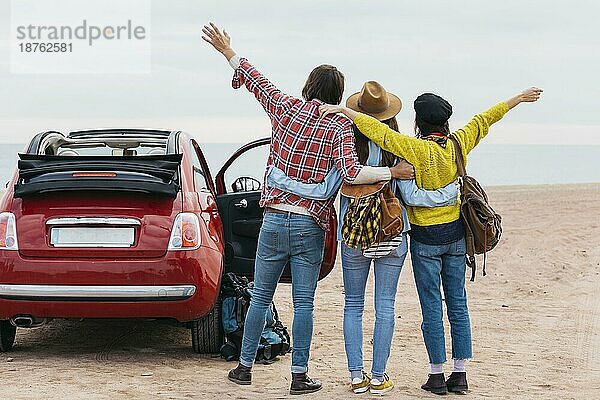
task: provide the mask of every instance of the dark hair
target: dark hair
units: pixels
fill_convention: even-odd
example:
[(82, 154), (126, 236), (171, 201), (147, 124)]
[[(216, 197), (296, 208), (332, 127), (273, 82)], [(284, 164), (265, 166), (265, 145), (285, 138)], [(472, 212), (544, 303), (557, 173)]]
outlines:
[(329, 104), (337, 105), (341, 102), (344, 90), (344, 75), (333, 66), (325, 64), (323, 64), (312, 70), (302, 90), (302, 96), (307, 101), (317, 99)]
[(438, 125), (429, 123), (424, 121), (417, 116), (416, 115), (415, 121), (415, 125), (414, 129), (416, 137), (421, 138), (431, 135), (433, 133), (443, 133), (446, 137), (450, 135), (449, 125), (447, 120), (443, 125)]
[[(362, 134), (355, 124), (354, 126), (355, 146), (359, 161), (359, 162), (365, 166), (368, 158), (369, 150), (368, 145), (369, 139), (363, 134)], [(395, 165), (397, 157), (393, 154), (389, 152), (382, 149), (382, 155), (381, 159), (380, 166), (391, 167)], [(382, 121), (395, 131), (398, 131), (398, 124), (396, 118), (392, 116), (392, 118)]]

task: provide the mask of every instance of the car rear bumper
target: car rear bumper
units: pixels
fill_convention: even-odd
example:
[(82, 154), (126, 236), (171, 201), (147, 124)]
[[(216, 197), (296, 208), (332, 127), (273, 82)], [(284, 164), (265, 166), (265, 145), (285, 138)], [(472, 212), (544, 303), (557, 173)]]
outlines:
[(88, 301), (157, 301), (182, 300), (192, 297), (196, 291), (196, 285), (172, 285), (168, 286), (160, 285), (150, 286), (134, 285), (123, 285), (113, 286), (105, 285), (101, 286), (83, 285), (34, 285), (4, 284), (0, 283), (0, 298), (18, 300), (46, 300), (50, 301), (54, 300), (71, 301), (81, 300)]
[(212, 249), (203, 247), (192, 251), (167, 252), (166, 256), (153, 259), (74, 259), (24, 258), (14, 251), (0, 251), (0, 320), (6, 320), (21, 315), (43, 318), (171, 318), (183, 322), (199, 319), (211, 311), (218, 297), (222, 272), (222, 253)]

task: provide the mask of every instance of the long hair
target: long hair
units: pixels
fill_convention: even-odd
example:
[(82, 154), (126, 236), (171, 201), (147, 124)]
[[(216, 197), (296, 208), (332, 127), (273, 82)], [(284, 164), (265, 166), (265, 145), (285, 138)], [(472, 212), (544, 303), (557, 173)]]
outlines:
[[(358, 129), (356, 125), (352, 126), (354, 130), (355, 145), (359, 161), (361, 164), (366, 165), (369, 153), (368, 143), (369, 139), (363, 134)], [(393, 154), (389, 152), (382, 149), (382, 156), (380, 166), (391, 167), (395, 165), (397, 157)], [(392, 116), (392, 118), (382, 121), (395, 131), (398, 131), (398, 124), (396, 118)]]
[(447, 120), (443, 125), (435, 125), (424, 121), (417, 116), (416, 115), (415, 122), (414, 130), (416, 138), (422, 138), (430, 135), (433, 133), (441, 133), (446, 136), (450, 135), (449, 125)]

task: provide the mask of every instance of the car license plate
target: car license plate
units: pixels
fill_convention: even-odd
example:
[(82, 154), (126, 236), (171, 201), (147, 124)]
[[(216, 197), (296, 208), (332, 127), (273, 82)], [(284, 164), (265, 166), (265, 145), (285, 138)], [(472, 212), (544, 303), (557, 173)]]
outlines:
[(51, 230), (51, 237), (50, 242), (52, 246), (59, 247), (131, 247), (134, 242), (135, 229), (132, 227), (53, 227)]

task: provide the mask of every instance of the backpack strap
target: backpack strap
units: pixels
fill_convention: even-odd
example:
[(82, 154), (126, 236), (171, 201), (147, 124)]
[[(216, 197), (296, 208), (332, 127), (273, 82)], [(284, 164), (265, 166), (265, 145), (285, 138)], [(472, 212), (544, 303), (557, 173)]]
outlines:
[[(475, 280), (477, 266), (476, 263), (476, 259), (474, 255), (474, 240), (473, 235), (467, 223), (462, 224), (466, 231), (465, 239), (467, 246), (466, 263), (471, 269), (471, 282)], [(463, 153), (458, 141), (452, 133), (449, 138), (453, 144), (455, 150), (457, 170), (459, 177), (464, 178), (466, 175), (466, 170)], [(460, 178), (461, 192), (462, 190), (463, 180)], [(484, 258), (484, 270), (485, 268), (485, 256)]]
[(453, 134), (449, 136), (449, 138), (452, 142), (454, 146), (456, 157), (457, 171), (460, 177), (462, 177), (466, 176), (466, 169), (463, 154), (460, 145), (458, 141), (454, 136)]
[(276, 325), (277, 323), (278, 322), (282, 323), (281, 322), (279, 314), (274, 302), (271, 303), (274, 318), (275, 322)]
[(476, 264), (476, 260), (473, 249), (474, 249), (474, 242), (473, 235), (468, 224), (464, 223), (463, 225), (466, 232), (465, 236), (466, 246), (466, 263), (471, 269), (471, 276), (470, 280), (472, 283), (475, 279), (477, 266)]
[(483, 267), (483, 276), (486, 276), (486, 265), (487, 247), (487, 228), (484, 232), (484, 248)]

